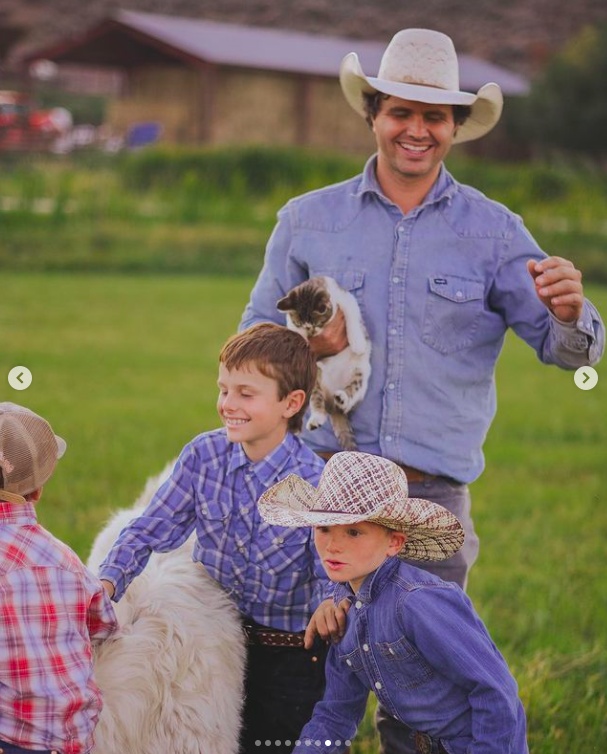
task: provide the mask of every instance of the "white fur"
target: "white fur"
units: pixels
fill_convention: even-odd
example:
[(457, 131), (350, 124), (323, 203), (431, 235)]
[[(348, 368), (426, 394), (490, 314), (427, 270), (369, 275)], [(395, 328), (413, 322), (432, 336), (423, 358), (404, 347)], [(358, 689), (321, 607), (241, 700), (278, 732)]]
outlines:
[[(95, 649), (95, 678), (104, 695), (104, 706), (95, 734), (94, 754), (237, 754), (245, 662), (243, 634), (236, 609), (218, 584), (191, 558), (195, 534), (178, 549), (167, 554), (153, 554), (146, 568), (130, 585), (122, 599), (115, 606), (121, 629), (116, 635)], [(170, 463), (159, 476), (149, 479), (141, 496), (132, 509), (119, 511), (95, 540), (87, 565), (95, 573), (123, 527), (143, 510), (156, 490), (173, 469)]]
[[(344, 314), (348, 345), (345, 349), (335, 355), (321, 359), (317, 363), (319, 372), (318, 382), (324, 394), (332, 396), (339, 409), (345, 414), (349, 413), (365, 396), (371, 371), (370, 357), (371, 353), (371, 342), (366, 329), (358, 303), (353, 295), (338, 284), (332, 277), (323, 276), (324, 283), (329, 293), (333, 310), (329, 323), (335, 318), (338, 307)], [(323, 425), (328, 417), (326, 412), (313, 407), (306, 426), (309, 431)], [(350, 396), (343, 389), (352, 382), (353, 375), (356, 369), (361, 371), (362, 381), (360, 389)], [(303, 328), (295, 326), (290, 313), (286, 312), (287, 326), (307, 339), (310, 334)]]

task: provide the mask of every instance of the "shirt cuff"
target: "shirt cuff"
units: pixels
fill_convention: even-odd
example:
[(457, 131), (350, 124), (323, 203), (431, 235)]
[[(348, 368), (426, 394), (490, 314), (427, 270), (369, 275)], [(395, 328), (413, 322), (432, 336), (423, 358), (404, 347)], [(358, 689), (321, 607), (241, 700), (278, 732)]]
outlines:
[(119, 568), (111, 566), (107, 566), (99, 570), (98, 578), (108, 581), (114, 586), (114, 593), (111, 598), (113, 602), (118, 602), (122, 596), (125, 590), (124, 585), (124, 574)]
[(585, 301), (581, 315), (576, 321), (566, 322), (559, 319), (549, 310), (551, 325), (559, 343), (561, 343), (567, 350), (581, 352), (587, 352), (595, 340), (595, 334), (593, 326), (593, 320), (590, 308)]

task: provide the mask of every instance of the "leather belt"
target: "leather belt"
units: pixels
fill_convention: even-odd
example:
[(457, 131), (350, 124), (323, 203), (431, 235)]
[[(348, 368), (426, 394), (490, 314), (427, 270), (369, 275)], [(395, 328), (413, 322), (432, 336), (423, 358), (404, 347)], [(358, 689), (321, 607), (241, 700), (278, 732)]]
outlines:
[(446, 751), (438, 739), (434, 739), (427, 734), (417, 730), (414, 734), (414, 742), (416, 754), (444, 754)]
[(287, 632), (266, 628), (259, 628), (245, 623), (243, 625), (247, 638), (248, 645), (253, 646), (257, 645), (277, 647), (285, 647), (304, 648), (304, 633)]
[[(408, 482), (423, 482), (427, 480), (431, 480), (439, 478), (435, 475), (432, 475), (401, 463), (395, 462), (406, 474)], [(337, 451), (316, 451), (316, 454), (326, 460), (329, 460)]]

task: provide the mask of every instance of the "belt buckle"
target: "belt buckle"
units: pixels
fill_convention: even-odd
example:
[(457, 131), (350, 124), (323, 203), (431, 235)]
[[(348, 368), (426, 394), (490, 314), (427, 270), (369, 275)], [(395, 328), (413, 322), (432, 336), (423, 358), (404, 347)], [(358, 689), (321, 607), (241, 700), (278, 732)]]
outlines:
[(414, 739), (416, 754), (433, 754), (433, 742), (431, 737), (427, 734), (420, 731), (415, 731)]

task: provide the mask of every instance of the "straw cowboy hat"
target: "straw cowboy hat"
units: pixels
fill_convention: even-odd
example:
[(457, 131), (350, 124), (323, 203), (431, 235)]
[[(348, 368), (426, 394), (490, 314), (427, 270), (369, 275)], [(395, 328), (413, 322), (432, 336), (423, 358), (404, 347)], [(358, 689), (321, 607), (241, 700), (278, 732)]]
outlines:
[(398, 557), (417, 561), (442, 560), (453, 556), (463, 544), (464, 532), (458, 519), (443, 507), (430, 501), (409, 497), (406, 474), (399, 466), (381, 457), (359, 452), (339, 452), (332, 456), (323, 470), (317, 489), (293, 473), (267, 490), (259, 499), (258, 506), (262, 518), (270, 524), (291, 527), (327, 526), (369, 521), (407, 534), (407, 540)]
[(384, 53), (377, 78), (368, 77), (364, 74), (357, 55), (353, 52), (345, 56), (340, 66), (340, 81), (343, 93), (351, 107), (362, 116), (366, 117), (363, 105), (363, 92), (372, 93), (377, 91), (407, 100), (432, 104), (471, 106), (471, 115), (459, 127), (452, 142), (459, 143), (479, 138), (491, 130), (499, 120), (503, 105), (503, 99), (500, 87), (494, 83), (484, 84), (476, 94), (460, 91), (457, 55), (451, 38), (439, 32), (425, 29), (407, 29), (396, 33)]

